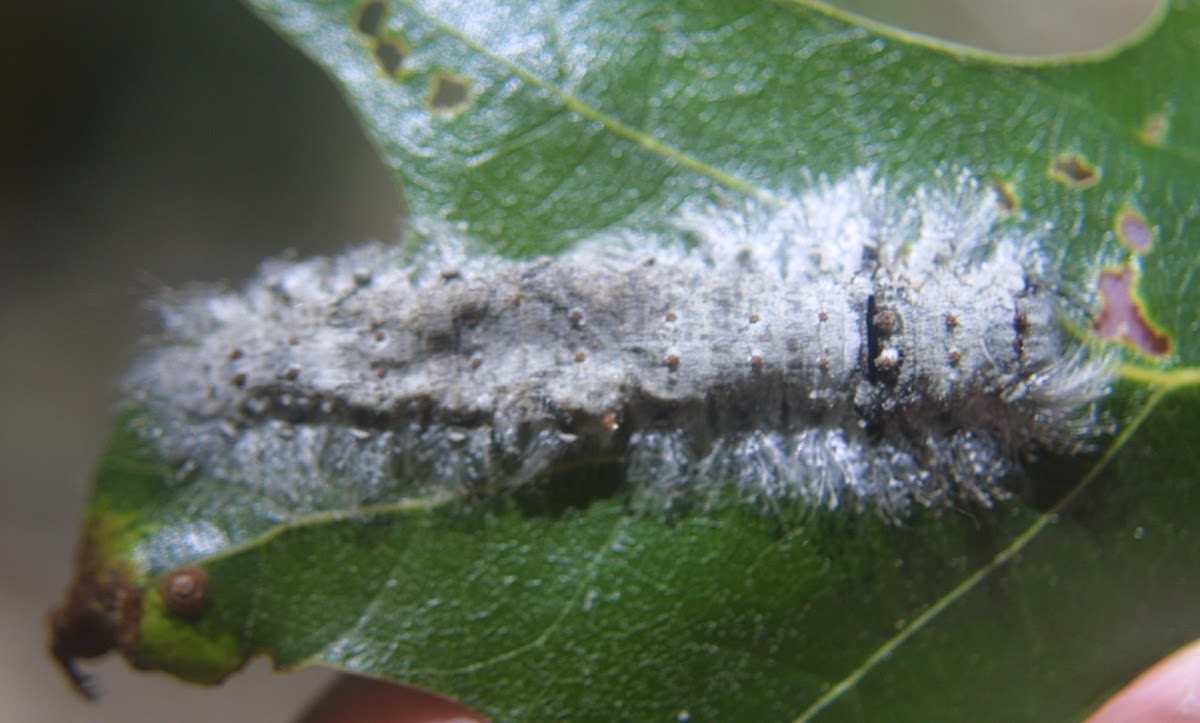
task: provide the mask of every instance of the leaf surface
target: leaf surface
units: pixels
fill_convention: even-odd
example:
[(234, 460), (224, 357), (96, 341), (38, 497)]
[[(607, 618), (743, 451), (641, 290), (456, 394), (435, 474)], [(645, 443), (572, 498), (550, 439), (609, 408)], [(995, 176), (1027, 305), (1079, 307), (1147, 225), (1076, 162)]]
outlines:
[[(248, 4), (330, 72), (391, 166), (414, 216), (451, 218), (498, 252), (519, 256), (554, 253), (597, 233), (654, 226), (691, 197), (780, 199), (827, 176), (869, 165), (904, 190), (950, 168), (966, 168), (1009, 192), (1023, 219), (1053, 227), (1047, 244), (1069, 283), (1094, 290), (1098, 268), (1133, 268), (1144, 313), (1170, 339), (1170, 352), (1152, 358), (1129, 349), (1110, 411), (1122, 429), (1093, 457), (1042, 464), (1033, 473), (1054, 495), (1038, 504), (1009, 503), (977, 516), (922, 515), (899, 527), (862, 517), (824, 516), (799, 524), (733, 505), (668, 519), (630, 513), (617, 497), (546, 515), (513, 505), (434, 500), (368, 508), (340, 507), (284, 519), (262, 513), (251, 493), (232, 491), (218, 505), (183, 486), (138, 432), (138, 410), (125, 415), (100, 466), (87, 529), (88, 545), (125, 586), (144, 591), (139, 638), (122, 649), (136, 664), (215, 682), (254, 655), (269, 654), (279, 666), (327, 665), (429, 688), (459, 699), (496, 719), (763, 720), (1076, 720), (1147, 664), (1200, 633), (1200, 496), (1192, 438), (1200, 420), (1200, 285), (1196, 284), (1200, 99), (1188, 79), (1200, 56), (1200, 6), (1174, 1), (1130, 44), (1091, 56), (1047, 61), (996, 57), (903, 34), (803, 2), (519, 2), (250, 0)], [(210, 576), (212, 608), (195, 620), (171, 615), (154, 585), (182, 564), (201, 564)], [(1132, 252), (1128, 236), (1149, 229), (1150, 250)]]

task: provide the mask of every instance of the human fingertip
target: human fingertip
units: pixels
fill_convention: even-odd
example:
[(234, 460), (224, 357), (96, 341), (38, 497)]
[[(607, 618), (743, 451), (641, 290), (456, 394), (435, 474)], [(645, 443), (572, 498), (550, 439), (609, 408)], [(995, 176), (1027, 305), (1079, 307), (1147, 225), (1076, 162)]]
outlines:
[(1138, 677), (1107, 702), (1087, 720), (1087, 723), (1193, 723), (1200, 720), (1200, 639), (1182, 648), (1158, 663)]
[(335, 681), (295, 723), (481, 723), (486, 720), (464, 706), (428, 692), (391, 683), (352, 675), (344, 675)]

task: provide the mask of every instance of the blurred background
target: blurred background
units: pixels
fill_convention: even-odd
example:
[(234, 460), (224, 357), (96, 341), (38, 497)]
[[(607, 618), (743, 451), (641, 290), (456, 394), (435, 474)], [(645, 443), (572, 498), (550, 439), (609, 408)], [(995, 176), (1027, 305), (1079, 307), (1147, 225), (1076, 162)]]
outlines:
[[(45, 653), (45, 614), (68, 584), (77, 525), (88, 494), (90, 470), (108, 435), (118, 378), (153, 320), (141, 304), (156, 288), (196, 281), (237, 281), (249, 275), (260, 259), (291, 248), (303, 255), (326, 253), (366, 239), (395, 237), (402, 202), (338, 93), (319, 71), (234, 0), (0, 1), (0, 636), (0, 721), (286, 721), (305, 705), (331, 675), (318, 670), (276, 675), (262, 660), (218, 689), (199, 688), (128, 670), (119, 659), (92, 665), (104, 695), (98, 706), (77, 699)], [(916, 30), (1006, 52), (1045, 53), (1092, 49), (1127, 35), (1146, 19), (1153, 0), (844, 0), (848, 8)]]

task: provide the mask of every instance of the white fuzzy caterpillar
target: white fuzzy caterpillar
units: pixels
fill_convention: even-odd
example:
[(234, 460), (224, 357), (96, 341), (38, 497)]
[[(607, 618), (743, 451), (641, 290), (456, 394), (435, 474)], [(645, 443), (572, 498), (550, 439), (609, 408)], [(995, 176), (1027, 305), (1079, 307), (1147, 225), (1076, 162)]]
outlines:
[(1108, 366), (1071, 349), (1059, 325), (1062, 302), (1033, 237), (997, 228), (996, 200), (967, 174), (899, 199), (865, 170), (836, 183), (819, 183), (784, 207), (736, 211), (697, 207), (683, 214), (673, 235), (590, 241), (554, 258), (518, 262), (476, 252), (443, 225), (415, 226), (423, 249), (415, 261), (393, 246), (369, 245), (332, 258), (268, 262), (241, 291), (192, 294), (163, 307), (165, 334), (131, 374), (128, 385), (163, 456), (211, 483), (250, 486), (271, 506), (310, 509), (429, 496), (483, 494), (535, 486), (556, 468), (597, 458), (619, 460), (630, 486), (666, 502), (732, 488), (748, 497), (832, 509), (875, 510), (894, 520), (913, 507), (984, 503), (1006, 495), (1003, 483), (1035, 449), (1071, 452), (1096, 433), (1095, 402), (1107, 391)]

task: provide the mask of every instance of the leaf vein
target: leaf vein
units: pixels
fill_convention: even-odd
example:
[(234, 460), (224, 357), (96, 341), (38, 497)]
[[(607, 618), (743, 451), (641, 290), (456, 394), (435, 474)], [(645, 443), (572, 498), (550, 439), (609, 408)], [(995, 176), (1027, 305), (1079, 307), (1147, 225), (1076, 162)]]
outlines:
[(760, 200), (778, 203), (773, 193), (705, 162), (631, 125), (627, 124), (505, 57), (492, 52), (481, 43), (464, 34), (451, 24), (431, 14), (417, 4), (410, 1), (407, 6), (415, 13), (420, 15), (447, 35), (456, 39), (475, 52), (507, 69), (526, 82), (550, 93), (559, 99), (568, 110), (573, 111), (585, 118), (599, 123), (610, 132), (651, 152), (673, 161), (682, 167), (708, 177), (724, 186), (737, 190)]
[(1039, 517), (1007, 547), (945, 594), (896, 634), (887, 640), (872, 653), (855, 669), (831, 687), (795, 719), (795, 723), (807, 723), (849, 691), (943, 613), (973, 590), (995, 571), (1004, 566), (1018, 555), (1047, 528), (1056, 523), (1062, 510), (1084, 490), (1125, 446), (1170, 390), (1164, 388), (1158, 390), (1150, 396), (1134, 418), (1097, 462), (1064, 497)]

